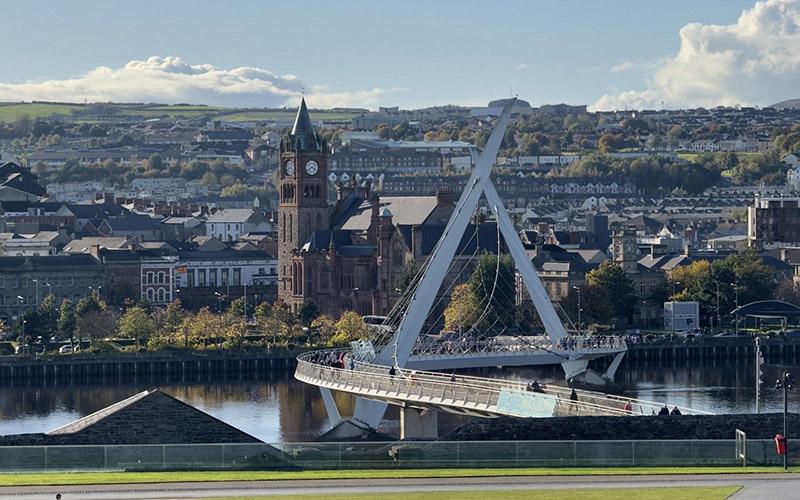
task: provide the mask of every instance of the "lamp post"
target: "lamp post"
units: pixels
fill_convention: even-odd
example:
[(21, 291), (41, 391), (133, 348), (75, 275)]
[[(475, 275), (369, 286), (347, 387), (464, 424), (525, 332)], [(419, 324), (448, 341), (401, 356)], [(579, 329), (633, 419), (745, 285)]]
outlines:
[(581, 290), (579, 286), (571, 287), (577, 291), (577, 317), (578, 323), (577, 327), (578, 329), (578, 333), (581, 334), (581, 328), (582, 324), (581, 317), (582, 308), (581, 303)]
[(35, 279), (30, 280), (35, 284), (35, 304), (38, 308), (39, 302), (39, 283), (38, 279), (33, 278)]
[(738, 310), (739, 306), (738, 283), (730, 283), (735, 293), (735, 307), (734, 311), (735, 311), (734, 317), (735, 333), (738, 337)]
[(788, 448), (787, 425), (788, 406), (787, 397), (788, 390), (792, 389), (793, 385), (793, 377), (788, 372), (784, 372), (781, 377), (776, 381), (775, 388), (779, 390), (783, 389), (783, 431), (784, 445), (785, 447), (783, 455), (783, 465), (785, 470), (788, 470)]
[(721, 325), (720, 305), (719, 296), (719, 283), (717, 280), (716, 285), (716, 310), (717, 316), (716, 320), (717, 331), (720, 329)]
[(675, 294), (675, 289), (676, 285), (680, 285), (681, 282), (677, 281), (672, 283), (672, 296), (670, 297), (671, 301), (671, 321), (672, 331), (674, 335), (675, 329), (675, 302), (674, 298)]

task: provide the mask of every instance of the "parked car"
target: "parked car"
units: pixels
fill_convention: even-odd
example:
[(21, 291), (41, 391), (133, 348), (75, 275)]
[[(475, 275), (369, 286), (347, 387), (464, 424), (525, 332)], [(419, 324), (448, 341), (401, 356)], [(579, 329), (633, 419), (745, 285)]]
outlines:
[(76, 352), (77, 349), (70, 345), (65, 345), (60, 347), (58, 352), (61, 354), (67, 354), (71, 353)]

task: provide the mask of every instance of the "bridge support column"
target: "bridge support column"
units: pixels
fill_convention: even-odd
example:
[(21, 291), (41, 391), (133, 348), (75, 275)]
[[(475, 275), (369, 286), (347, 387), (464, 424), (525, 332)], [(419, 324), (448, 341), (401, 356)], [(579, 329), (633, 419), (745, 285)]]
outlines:
[(617, 353), (609, 366), (605, 372), (604, 377), (611, 382), (613, 383), (616, 372), (620, 365), (627, 351), (623, 351), (618, 353)]
[(332, 428), (340, 423), (342, 419), (334, 400), (332, 394), (331, 390), (326, 387), (320, 387), (320, 390), (325, 408)]
[(565, 375), (567, 380), (570, 380), (586, 372), (588, 367), (588, 359), (572, 359), (565, 361), (561, 362), (562, 368), (564, 369)]
[(438, 438), (438, 411), (433, 409), (421, 410), (412, 408), (402, 407), (400, 416), (401, 432), (400, 436), (402, 440), (434, 440)]

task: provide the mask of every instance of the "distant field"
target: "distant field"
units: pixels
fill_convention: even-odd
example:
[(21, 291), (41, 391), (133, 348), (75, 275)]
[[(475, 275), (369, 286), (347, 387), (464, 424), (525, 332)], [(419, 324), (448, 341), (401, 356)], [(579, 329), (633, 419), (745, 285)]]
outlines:
[(41, 118), (48, 117), (52, 115), (70, 115), (73, 110), (81, 109), (81, 105), (65, 104), (33, 103), (26, 103), (22, 104), (0, 104), (0, 122), (13, 122), (22, 116), (27, 116), (31, 118)]
[[(142, 105), (112, 104), (118, 111), (115, 117), (138, 117), (144, 119), (149, 119), (162, 117), (175, 118), (189, 118), (206, 117), (236, 122), (270, 120), (290, 120), (294, 118), (296, 112), (290, 111), (263, 109), (238, 109), (199, 105), (156, 105), (150, 106)], [(79, 104), (41, 103), (0, 103), (0, 123), (12, 123), (24, 115), (32, 119), (39, 118), (47, 118), (55, 116), (81, 121), (94, 122), (99, 121), (100, 117), (73, 114), (84, 110), (86, 106)], [(311, 111), (311, 120), (330, 122), (335, 121), (339, 122), (348, 121), (357, 115), (353, 113)]]

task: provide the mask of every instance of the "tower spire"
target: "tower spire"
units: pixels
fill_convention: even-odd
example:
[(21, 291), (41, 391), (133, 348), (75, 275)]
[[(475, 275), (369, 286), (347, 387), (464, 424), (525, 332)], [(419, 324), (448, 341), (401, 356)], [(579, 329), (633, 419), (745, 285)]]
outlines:
[(300, 150), (319, 150), (320, 148), (310, 117), (304, 97), (302, 97), (300, 105), (290, 134), (292, 138), (292, 142), (297, 145)]

